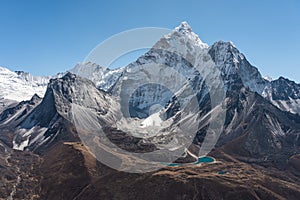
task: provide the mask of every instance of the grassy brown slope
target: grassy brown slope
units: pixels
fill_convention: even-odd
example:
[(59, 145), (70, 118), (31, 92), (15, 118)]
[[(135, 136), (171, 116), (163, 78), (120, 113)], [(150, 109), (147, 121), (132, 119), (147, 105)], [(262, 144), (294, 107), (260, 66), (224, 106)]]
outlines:
[[(167, 167), (156, 172), (141, 174), (130, 174), (113, 170), (97, 162), (94, 159), (83, 146), (77, 143), (71, 143), (63, 144), (61, 143), (52, 148), (45, 156), (44, 162), (41, 168), (43, 176), (42, 183), (42, 199), (131, 199), (285, 199), (298, 200), (300, 196), (300, 191), (299, 182), (295, 179), (286, 176), (281, 172), (275, 169), (270, 169), (244, 163), (224, 153), (217, 158), (218, 162), (210, 164), (204, 164), (197, 166), (175, 167)], [(226, 172), (226, 174), (219, 174), (219, 172)]]

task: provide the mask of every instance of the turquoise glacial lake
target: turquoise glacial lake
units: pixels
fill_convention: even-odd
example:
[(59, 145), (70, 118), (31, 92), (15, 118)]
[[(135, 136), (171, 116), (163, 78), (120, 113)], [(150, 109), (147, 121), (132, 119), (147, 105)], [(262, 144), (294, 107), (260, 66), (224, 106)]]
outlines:
[(215, 159), (211, 157), (201, 157), (197, 159), (199, 160), (198, 161), (191, 163), (173, 163), (166, 165), (169, 166), (177, 166), (190, 165), (194, 165), (204, 163), (210, 163), (215, 161)]

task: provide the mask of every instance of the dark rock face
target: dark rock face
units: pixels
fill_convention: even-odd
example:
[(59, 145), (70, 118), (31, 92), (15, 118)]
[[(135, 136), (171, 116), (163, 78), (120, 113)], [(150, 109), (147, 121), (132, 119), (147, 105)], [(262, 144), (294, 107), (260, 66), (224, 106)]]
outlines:
[(280, 109), (284, 111), (292, 112), (295, 114), (299, 112), (300, 108), (299, 102), (294, 100), (300, 100), (300, 88), (299, 84), (282, 77), (278, 79), (271, 81), (265, 80), (261, 75), (257, 68), (251, 65), (247, 60), (243, 54), (239, 52), (237, 48), (230, 42), (219, 41), (212, 45), (209, 49), (209, 53), (218, 68), (221, 70), (224, 82), (230, 94), (231, 93), (242, 88), (240, 87), (245, 87), (249, 88), (252, 92), (256, 92), (261, 95), (272, 103)]
[[(48, 86), (47, 91), (44, 98), (42, 99), (35, 94), (30, 101), (24, 101), (18, 104), (14, 107), (9, 108), (3, 112), (0, 116), (0, 127), (2, 127), (6, 130), (12, 131), (16, 131), (16, 135), (14, 137), (14, 142), (20, 144), (24, 141), (28, 139), (28, 143), (30, 144), (26, 147), (31, 150), (36, 150), (37, 147), (41, 145), (45, 147), (58, 140), (62, 139), (74, 141), (78, 137), (71, 134), (68, 133), (73, 133), (72, 127), (66, 119), (62, 118), (59, 112), (62, 109), (64, 109), (56, 98), (55, 93), (55, 81), (51, 80)], [(68, 77), (71, 74), (67, 74), (64, 78), (65, 81), (69, 80)], [(21, 129), (26, 131), (25, 134), (17, 131)], [(59, 135), (59, 133), (64, 132), (69, 132), (66, 134)], [(30, 132), (30, 134), (26, 136), (26, 132)]]
[(241, 85), (247, 87), (249, 87), (252, 91), (260, 93), (264, 90), (267, 81), (263, 79), (257, 68), (251, 65), (247, 60), (244, 55), (239, 52), (237, 48), (233, 46), (232, 42), (226, 42), (220, 41), (213, 44), (209, 49), (209, 53), (216, 65), (220, 70), (222, 74), (225, 83), (227, 87), (230, 92), (234, 91), (239, 90)]
[(260, 164), (260, 165), (275, 166), (281, 168), (285, 168), (290, 157), (298, 153), (299, 151), (299, 145), (300, 119), (298, 115), (296, 115), (282, 111), (257, 94), (247, 91), (249, 92), (240, 93), (229, 105), (227, 113), (226, 126), (224, 133), (220, 138), (218, 146), (227, 149), (230, 154), (234, 154), (242, 160)]
[[(15, 106), (10, 107), (4, 110), (0, 115), (0, 123), (10, 119), (14, 119), (15, 123), (18, 123), (25, 116), (42, 101), (42, 98), (35, 94), (29, 101), (23, 101), (18, 104)], [(19, 112), (20, 111), (22, 112)]]
[(290, 98), (295, 99), (300, 99), (300, 85), (294, 82), (282, 77), (280, 77), (280, 78), (271, 82), (272, 88), (275, 88), (272, 90), (272, 94), (273, 100), (289, 100)]

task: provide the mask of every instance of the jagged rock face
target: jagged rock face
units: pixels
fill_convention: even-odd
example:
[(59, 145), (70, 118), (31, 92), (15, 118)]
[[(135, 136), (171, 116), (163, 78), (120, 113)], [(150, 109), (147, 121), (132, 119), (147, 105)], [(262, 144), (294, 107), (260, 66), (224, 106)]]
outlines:
[[(157, 84), (147, 84), (142, 86), (141, 86), (135, 90), (133, 94), (130, 96), (129, 105), (129, 109), (130, 115), (131, 117), (146, 118), (153, 114), (157, 112), (162, 108), (166, 106), (167, 102), (171, 101), (171, 98), (175, 95), (169, 89), (161, 85)], [(153, 97), (151, 98), (148, 97)]]
[[(136, 62), (129, 65), (124, 72), (122, 77), (118, 81), (112, 89), (112, 94), (115, 96), (120, 96), (122, 101), (120, 105), (125, 105), (128, 101), (131, 113), (136, 113), (131, 116), (134, 117), (145, 118), (158, 111), (162, 108), (165, 108), (167, 104), (171, 102), (178, 96), (177, 100), (181, 101), (181, 106), (185, 106), (184, 101), (189, 98), (188, 96), (196, 95), (198, 89), (205, 86), (202, 78), (196, 74), (195, 70), (187, 60), (180, 56), (165, 50), (153, 49), (147, 53), (136, 61)], [(190, 87), (194, 90), (194, 94), (191, 92), (185, 95), (180, 95), (180, 89), (185, 87)]]
[(18, 104), (14, 107), (9, 108), (2, 112), (0, 119), (0, 126), (10, 130), (15, 130), (15, 134), (13, 142), (13, 149), (23, 150), (30, 145), (34, 149), (38, 143), (39, 144), (51, 139), (45, 135), (47, 135), (55, 129), (55, 123), (59, 121), (60, 117), (56, 109), (55, 101), (53, 91), (49, 86), (48, 88), (45, 97), (42, 99), (35, 94), (30, 101), (24, 101)]
[(9, 123), (11, 125), (16, 125), (22, 121), (22, 119), (28, 115), (32, 109), (36, 107), (42, 100), (39, 96), (35, 94), (31, 99), (27, 101), (23, 101), (14, 106), (8, 108), (3, 111), (0, 115), (0, 126), (3, 126)]
[[(151, 50), (126, 67), (122, 75), (118, 80), (112, 89), (112, 95), (124, 97), (130, 95), (125, 99), (134, 107), (129, 109), (136, 111), (134, 116), (141, 118), (149, 117), (149, 110), (153, 109), (157, 107), (165, 108), (175, 100), (183, 107), (195, 95), (198, 99), (200, 104), (207, 99), (208, 91), (205, 81), (207, 70), (213, 64), (208, 53), (208, 45), (202, 42), (195, 33), (193, 33), (190, 26), (185, 21), (182, 24), (169, 34), (163, 37), (155, 44)], [(193, 91), (188, 92), (183, 95), (184, 87), (187, 92), (188, 88)], [(121, 105), (126, 103), (121, 102)]]
[[(291, 112), (295, 114), (299, 113), (300, 109), (299, 99), (300, 93), (300, 89), (299, 85), (294, 82), (289, 80), (282, 77), (276, 80), (270, 81), (263, 78), (257, 68), (251, 65), (246, 59), (244, 55), (240, 53), (236, 47), (230, 42), (224, 42), (220, 41), (211, 46), (209, 52), (212, 58), (221, 71), (226, 85), (229, 89), (237, 85), (248, 87), (251, 91), (256, 92), (261, 95), (267, 99), (276, 106), (282, 110)], [(236, 88), (232, 89), (235, 90)]]
[(272, 87), (277, 89), (272, 91), (272, 99), (275, 100), (290, 100), (290, 98), (295, 99), (300, 99), (300, 85), (295, 83), (295, 82), (289, 80), (282, 77), (281, 77), (277, 80), (275, 80), (271, 82)]
[(103, 92), (97, 89), (92, 81), (78, 77), (68, 72), (63, 78), (51, 79), (48, 85), (46, 93), (43, 99), (36, 95), (35, 95), (28, 101), (23, 101), (18, 104), (5, 109), (0, 115), (0, 127), (9, 132), (14, 132), (13, 141), (9, 145), (13, 148), (19, 150), (23, 150), (27, 149), (40, 151), (60, 140), (69, 140), (74, 141), (79, 140), (77, 135), (74, 135), (74, 126), (72, 123), (72, 114), (71, 109), (73, 104), (89, 109), (93, 109), (97, 113), (104, 114), (109, 107), (106, 100), (110, 97), (105, 98)]
[(71, 105), (72, 103), (88, 108), (94, 109), (98, 112), (104, 113), (108, 106), (109, 105), (105, 105), (105, 98), (103, 93), (97, 89), (93, 82), (76, 76), (76, 75), (69, 73), (68, 72), (65, 76), (60, 79), (51, 80), (49, 84), (49, 92), (52, 92), (56, 109), (59, 114), (66, 117), (67, 120), (71, 118), (70, 114)]
[(31, 101), (24, 101), (20, 103), (16, 106), (8, 109), (4, 111), (1, 115), (1, 119), (0, 126), (11, 131), (14, 131), (15, 133), (13, 141), (13, 148), (19, 150), (24, 150), (26, 147), (31, 146), (34, 148), (36, 143), (41, 143), (46, 141), (47, 137), (45, 137), (47, 131), (51, 129), (51, 127), (59, 117), (57, 114), (52, 97), (49, 93), (52, 93), (48, 91), (48, 93), (43, 100), (36, 95), (32, 97)]
[(291, 155), (298, 154), (300, 145), (300, 116), (282, 111), (273, 105), (265, 99), (256, 93), (251, 92), (244, 89), (239, 93), (232, 97), (228, 103), (228, 107), (224, 131), (219, 140), (217, 146), (222, 147), (231, 154), (236, 156), (243, 161), (256, 163), (267, 166), (273, 164), (277, 167), (281, 168), (285, 167)]
[[(14, 142), (24, 149), (26, 147), (32, 149), (41, 148), (42, 146), (46, 146), (52, 143), (59, 138), (65, 138), (62, 140), (78, 140), (78, 136), (72, 135), (72, 129), (75, 129), (72, 124), (72, 111), (71, 113), (72, 104), (80, 105), (88, 109), (92, 109), (96, 112), (101, 113), (105, 113), (107, 108), (108, 108), (106, 100), (103, 93), (96, 88), (93, 82), (83, 78), (77, 77), (74, 74), (68, 73), (61, 78), (50, 80), (45, 96), (41, 103), (37, 106), (20, 122), (16, 128), (18, 129)], [(67, 133), (63, 133), (63, 129), (67, 132), (71, 132), (71, 134)]]
[(299, 84), (282, 77), (279, 78), (279, 79), (271, 81), (266, 87), (262, 94), (262, 96), (269, 100), (271, 102), (276, 106), (282, 110), (290, 112), (295, 114), (299, 114), (300, 110), (300, 88)]
[(230, 42), (225, 42), (219, 41), (212, 45), (209, 49), (209, 53), (216, 65), (220, 70), (222, 74), (225, 83), (229, 91), (235, 90), (234, 86), (240, 85), (250, 88), (251, 90), (260, 94), (262, 93), (266, 85), (267, 81), (263, 79), (257, 68), (253, 67), (246, 59), (244, 55), (240, 53), (236, 47)]
[(4, 111), (4, 110), (17, 104), (17, 101), (5, 99), (4, 98), (0, 98), (0, 112)]

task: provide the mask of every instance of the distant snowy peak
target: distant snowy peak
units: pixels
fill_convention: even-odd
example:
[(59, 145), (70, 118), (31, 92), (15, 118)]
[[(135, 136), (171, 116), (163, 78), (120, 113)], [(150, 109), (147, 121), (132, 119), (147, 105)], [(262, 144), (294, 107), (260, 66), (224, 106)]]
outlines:
[(43, 97), (47, 87), (48, 82), (51, 77), (49, 76), (34, 76), (28, 73), (19, 71), (15, 72), (13, 72), (6, 68), (2, 67), (0, 67), (0, 98), (17, 101), (19, 102), (25, 100), (30, 100), (33, 95), (36, 94), (40, 96), (41, 97)]
[(0, 74), (12, 74), (15, 73), (6, 68), (0, 66)]
[(70, 70), (68, 70), (72, 73), (80, 75), (81, 77), (88, 78), (95, 78), (95, 74), (96, 75), (104, 76), (102, 75), (106, 72), (110, 70), (109, 69), (102, 67), (95, 63), (87, 62), (83, 63), (80, 63), (76, 64), (76, 66)]
[(270, 82), (274, 80), (272, 77), (267, 75), (268, 76), (264, 76), (263, 78), (268, 81)]
[(103, 90), (108, 92), (111, 88), (116, 82), (122, 74), (124, 70), (124, 68), (112, 69), (105, 68), (95, 63), (87, 62), (83, 63), (78, 63), (73, 69), (69, 70), (70, 72), (82, 77), (85, 78), (92, 80), (98, 88)]

